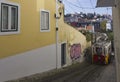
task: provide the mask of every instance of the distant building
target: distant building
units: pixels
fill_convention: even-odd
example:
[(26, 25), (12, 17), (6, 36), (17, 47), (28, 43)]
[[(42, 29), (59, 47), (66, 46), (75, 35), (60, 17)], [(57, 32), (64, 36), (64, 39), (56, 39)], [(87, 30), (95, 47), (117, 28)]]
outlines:
[(90, 32), (100, 32), (101, 28), (100, 27), (100, 22), (80, 22), (82, 23), (78, 22), (80, 23), (76, 22), (73, 22), (69, 23), (69, 24), (78, 30), (84, 30), (82, 29), (87, 30)]
[(106, 26), (106, 32), (108, 30), (112, 30), (112, 22), (111, 21), (107, 21)]
[(101, 30), (100, 26), (100, 22), (94, 22), (92, 23), (94, 26), (94, 32), (100, 32)]
[[(110, 15), (105, 15), (107, 14), (103, 15), (102, 15), (94, 13), (95, 14), (89, 13), (88, 14), (80, 13), (79, 14), (77, 13), (73, 14), (69, 14), (65, 15), (64, 19), (66, 23), (67, 23), (75, 28), (79, 30), (86, 29), (84, 30), (89, 30), (91, 32), (100, 32), (102, 28), (100, 27), (100, 23), (105, 20), (109, 21), (113, 20), (112, 19)], [(107, 22), (106, 26), (107, 24), (106, 28), (107, 26), (107, 29), (112, 29), (111, 24), (110, 22)]]

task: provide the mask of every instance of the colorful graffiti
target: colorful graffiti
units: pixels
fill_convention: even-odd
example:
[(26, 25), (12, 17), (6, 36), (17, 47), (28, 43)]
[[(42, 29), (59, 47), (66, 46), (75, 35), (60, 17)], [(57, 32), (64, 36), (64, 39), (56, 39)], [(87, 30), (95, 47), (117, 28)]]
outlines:
[(79, 44), (73, 44), (70, 48), (70, 56), (72, 60), (76, 60), (76, 59), (80, 58), (81, 52), (81, 45)]

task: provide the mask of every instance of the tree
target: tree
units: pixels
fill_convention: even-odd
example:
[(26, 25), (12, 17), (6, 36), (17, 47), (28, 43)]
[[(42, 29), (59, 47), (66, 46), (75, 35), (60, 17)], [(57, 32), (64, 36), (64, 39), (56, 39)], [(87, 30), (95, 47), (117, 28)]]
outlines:
[(84, 35), (86, 36), (86, 38), (87, 42), (91, 41), (92, 37), (92, 33), (88, 31), (84, 30), (79, 31)]
[(114, 36), (112, 31), (109, 30), (105, 33), (108, 35), (108, 38), (111, 42), (114, 38)]
[(106, 30), (106, 25), (107, 21), (106, 20), (102, 20), (104, 21), (101, 21), (100, 25), (102, 33), (103, 32), (107, 31)]

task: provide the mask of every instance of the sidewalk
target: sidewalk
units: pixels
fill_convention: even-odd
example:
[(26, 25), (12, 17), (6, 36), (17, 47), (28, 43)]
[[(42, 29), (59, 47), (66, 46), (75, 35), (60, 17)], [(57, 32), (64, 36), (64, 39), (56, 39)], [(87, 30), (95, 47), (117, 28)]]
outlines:
[(71, 74), (71, 73), (81, 69), (87, 66), (88, 65), (90, 65), (86, 62), (81, 62), (83, 63), (77, 63), (67, 67), (64, 67), (60, 69), (56, 69), (46, 72), (38, 74), (36, 74), (29, 76), (14, 80), (8, 81), (5, 82), (50, 82), (55, 79), (65, 76)]

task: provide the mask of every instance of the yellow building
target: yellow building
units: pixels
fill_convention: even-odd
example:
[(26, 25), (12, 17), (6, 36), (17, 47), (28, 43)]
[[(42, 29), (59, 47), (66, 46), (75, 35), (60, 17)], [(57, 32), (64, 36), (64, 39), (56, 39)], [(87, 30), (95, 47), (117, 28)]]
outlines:
[[(59, 44), (61, 44), (61, 65), (63, 66), (70, 65), (75, 62), (79, 62), (83, 61), (83, 54), (84, 56), (83, 52), (86, 47), (87, 43), (86, 41), (86, 37), (81, 33), (77, 30), (73, 28), (73, 27), (69, 25), (64, 22), (64, 13), (63, 9), (64, 11), (64, 6), (61, 4), (59, 4), (59, 9), (57, 10), (61, 10), (58, 12), (62, 13), (60, 17), (58, 14), (59, 17), (58, 22), (59, 32), (58, 36), (59, 34)], [(63, 51), (67, 50), (66, 51), (66, 52)]]
[(1, 15), (0, 32), (0, 53), (1, 51), (0, 58), (0, 82), (6, 80), (14, 79), (20, 77), (26, 76), (37, 73), (45, 71), (56, 68), (56, 37), (55, 30), (56, 24), (55, 22), (56, 20), (54, 16), (55, 11), (56, 7), (55, 5), (56, 5), (55, 1), (45, 0), (0, 0), (0, 11)]
[[(63, 14), (62, 12), (62, 16), (59, 20), (55, 15), (56, 11), (56, 1), (54, 0), (53, 1), (49, 0), (0, 0), (0, 16), (1, 20), (0, 25), (0, 53), (1, 51), (0, 58), (0, 82), (18, 78), (31, 75), (34, 74), (39, 73), (53, 69), (62, 67), (63, 66), (71, 64), (73, 60), (80, 59), (76, 61), (82, 60), (80, 55), (72, 54), (75, 52), (71, 50), (75, 47), (73, 46), (77, 47), (76, 50), (78, 53), (82, 54), (82, 50), (83, 51), (86, 46), (86, 40), (84, 36), (79, 32), (74, 29), (70, 26), (64, 23), (63, 18)], [(62, 5), (57, 2), (58, 6)], [(58, 30), (56, 29), (58, 26)]]

